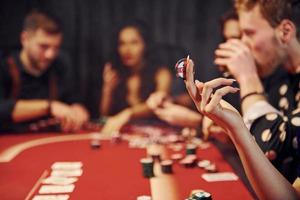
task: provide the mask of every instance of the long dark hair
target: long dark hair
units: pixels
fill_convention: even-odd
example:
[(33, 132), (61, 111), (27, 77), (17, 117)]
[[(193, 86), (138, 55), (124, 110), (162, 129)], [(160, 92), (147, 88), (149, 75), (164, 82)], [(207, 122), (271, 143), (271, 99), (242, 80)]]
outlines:
[(131, 27), (137, 30), (144, 42), (145, 47), (143, 56), (142, 60), (143, 60), (140, 73), (139, 73), (141, 77), (141, 81), (140, 96), (142, 100), (146, 100), (150, 93), (155, 90), (155, 84), (154, 80), (155, 74), (158, 68), (158, 66), (153, 57), (154, 56), (150, 56), (152, 50), (153, 44), (152, 35), (150, 29), (145, 22), (140, 20), (135, 19), (133, 20), (128, 20), (120, 24), (117, 28), (113, 37), (113, 50), (109, 61), (112, 65), (113, 69), (117, 70), (120, 78), (120, 83), (114, 92), (113, 101), (112, 103), (111, 114), (115, 114), (123, 109), (128, 106), (125, 98), (127, 93), (126, 82), (132, 71), (130, 67), (126, 66), (122, 62), (121, 58), (118, 51), (119, 41), (119, 36), (120, 32), (126, 28)]

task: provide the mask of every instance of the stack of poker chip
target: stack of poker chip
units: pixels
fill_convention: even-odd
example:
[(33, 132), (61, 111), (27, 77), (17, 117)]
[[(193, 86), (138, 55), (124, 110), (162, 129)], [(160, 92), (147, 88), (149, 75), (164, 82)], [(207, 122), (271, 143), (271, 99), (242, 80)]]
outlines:
[(197, 166), (206, 170), (206, 171), (212, 173), (217, 172), (217, 169), (216, 164), (211, 162), (212, 161), (206, 160), (203, 160), (199, 161), (197, 165), (199, 165)]
[(91, 140), (91, 141), (90, 145), (92, 149), (99, 149), (101, 146), (100, 140), (96, 139), (95, 139)]
[(183, 166), (187, 168), (191, 168), (195, 166), (196, 164), (197, 159), (196, 155), (187, 155), (186, 157), (182, 159), (179, 163), (183, 165)]
[(188, 200), (211, 200), (212, 198), (211, 194), (205, 191), (202, 191), (194, 193), (191, 197), (188, 198)]
[(136, 200), (152, 200), (151, 196), (143, 195), (142, 196), (138, 196)]
[(142, 165), (143, 171), (143, 176), (146, 178), (150, 178), (154, 177), (154, 171), (153, 166), (154, 168), (154, 162), (152, 158), (142, 158), (140, 161)]
[(168, 174), (172, 174), (173, 172), (172, 167), (173, 161), (171, 160), (163, 160), (165, 161), (161, 161), (161, 169), (163, 173)]
[(161, 162), (161, 157), (159, 153), (151, 153), (150, 155), (153, 160), (154, 161)]
[(194, 144), (190, 144), (192, 143), (186, 145), (186, 155), (196, 155), (197, 146)]
[(173, 155), (172, 153), (171, 158), (174, 162), (177, 162), (183, 158), (182, 154), (178, 153), (174, 154)]

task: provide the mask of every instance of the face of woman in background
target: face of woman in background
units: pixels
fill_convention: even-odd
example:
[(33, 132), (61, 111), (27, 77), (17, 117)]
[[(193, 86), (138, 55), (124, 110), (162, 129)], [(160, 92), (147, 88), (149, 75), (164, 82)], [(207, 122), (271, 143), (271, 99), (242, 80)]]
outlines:
[(142, 62), (144, 53), (145, 45), (144, 41), (137, 29), (133, 27), (127, 27), (120, 31), (119, 38), (118, 53), (119, 53), (122, 63), (127, 66), (135, 68), (140, 66)]
[(226, 40), (234, 38), (238, 38), (237, 39), (241, 38), (241, 33), (238, 20), (232, 19), (230, 19), (225, 22), (223, 31), (223, 35)]

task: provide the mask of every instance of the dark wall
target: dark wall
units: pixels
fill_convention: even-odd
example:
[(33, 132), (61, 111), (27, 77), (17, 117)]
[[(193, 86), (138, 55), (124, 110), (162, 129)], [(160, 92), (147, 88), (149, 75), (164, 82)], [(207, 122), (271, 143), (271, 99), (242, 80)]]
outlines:
[(220, 41), (220, 33), (218, 21), (221, 14), (225, 12), (231, 5), (231, 0), (212, 0), (208, 1), (200, 0), (59, 0), (0, 0), (0, 49), (15, 48), (19, 46), (19, 35), (24, 15), (32, 8), (37, 7), (47, 8), (61, 18), (64, 28), (65, 37), (63, 47), (70, 54), (73, 65), (74, 78), (76, 79), (76, 87), (87, 103), (91, 108), (97, 106), (103, 62), (110, 52), (110, 43), (113, 29), (117, 23), (126, 18), (132, 17), (136, 17), (148, 22), (152, 29), (156, 42), (167, 44), (180, 46), (186, 49), (196, 63), (197, 67), (196, 71), (199, 79), (206, 80), (216, 76), (217, 72), (213, 64), (214, 50)]

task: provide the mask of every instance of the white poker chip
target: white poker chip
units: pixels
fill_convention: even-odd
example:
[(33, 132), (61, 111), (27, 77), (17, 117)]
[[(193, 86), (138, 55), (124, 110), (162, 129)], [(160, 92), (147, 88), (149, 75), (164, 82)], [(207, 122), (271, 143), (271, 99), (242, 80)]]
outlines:
[(151, 200), (152, 199), (151, 196), (143, 195), (142, 196), (138, 196), (136, 200)]
[(189, 154), (191, 155), (187, 155), (184, 159), (193, 161), (197, 160), (197, 156), (193, 154)]
[(174, 164), (173, 163), (173, 161), (171, 160), (163, 160), (163, 162), (162, 160), (160, 164), (163, 166), (166, 166)]
[(197, 167), (204, 168), (205, 168), (211, 164), (212, 163), (208, 160), (203, 160), (199, 161), (197, 165), (199, 166)]
[(171, 159), (174, 160), (179, 160), (183, 158), (182, 154), (178, 154), (180, 153), (171, 155)]
[(153, 163), (154, 162), (152, 158), (144, 158), (140, 159), (140, 162), (145, 164), (149, 163)]

